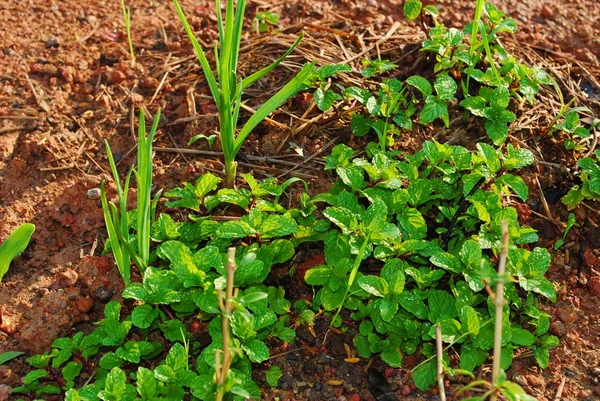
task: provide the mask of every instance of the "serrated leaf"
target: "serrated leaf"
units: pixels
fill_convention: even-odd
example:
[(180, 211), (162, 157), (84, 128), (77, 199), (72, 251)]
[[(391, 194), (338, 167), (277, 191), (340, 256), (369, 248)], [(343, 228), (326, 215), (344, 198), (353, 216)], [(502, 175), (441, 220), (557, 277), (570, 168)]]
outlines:
[(149, 400), (153, 399), (157, 393), (157, 382), (154, 376), (153, 372), (146, 368), (139, 366), (137, 372), (137, 377), (136, 388), (139, 395), (144, 399)]
[(433, 89), (430, 83), (424, 78), (420, 76), (416, 75), (407, 78), (406, 83), (418, 89), (422, 94), (424, 98), (429, 97), (432, 93)]
[(276, 365), (270, 367), (265, 371), (266, 379), (267, 383), (271, 386), (273, 387), (277, 387), (279, 379), (283, 376), (282, 371), (280, 367)]
[(398, 349), (389, 349), (391, 350), (386, 350), (381, 353), (380, 355), (381, 359), (391, 367), (396, 368), (400, 368), (402, 364), (402, 355)]
[(350, 127), (353, 134), (358, 137), (363, 137), (370, 132), (373, 120), (360, 114), (355, 114), (352, 118), (350, 123)]
[(435, 359), (419, 366), (414, 370), (413, 375), (413, 380), (415, 384), (420, 390), (425, 391), (429, 390), (436, 382), (437, 374), (437, 370), (436, 361)]
[(430, 290), (428, 297), (429, 312), (428, 317), (430, 322), (435, 323), (443, 319), (450, 318), (454, 318), (457, 314), (454, 297), (447, 292), (440, 290)]
[(357, 282), (360, 287), (365, 291), (372, 295), (379, 297), (385, 297), (388, 292), (388, 286), (384, 279), (376, 276), (366, 275), (358, 278)]
[(324, 90), (321, 88), (317, 88), (313, 94), (315, 102), (318, 108), (322, 111), (326, 111), (330, 109), (333, 105), (335, 101), (335, 93), (330, 89)]
[(528, 187), (520, 176), (509, 174), (504, 174), (495, 180), (497, 183), (506, 185), (520, 198), (524, 201), (528, 198)]
[(132, 312), (132, 321), (135, 326), (139, 328), (145, 329), (149, 327), (154, 321), (158, 316), (159, 313), (158, 310), (147, 304), (145, 304), (136, 306)]
[(288, 235), (292, 234), (298, 230), (298, 226), (294, 219), (284, 215), (269, 215), (262, 223), (259, 230), (263, 237), (279, 237)]
[(408, 21), (411, 21), (415, 19), (420, 15), (422, 8), (422, 2), (419, 0), (407, 0), (404, 5), (404, 13)]
[(269, 358), (269, 348), (260, 340), (255, 339), (248, 342), (244, 342), (242, 345), (243, 350), (245, 351), (251, 361), (258, 363), (263, 362)]

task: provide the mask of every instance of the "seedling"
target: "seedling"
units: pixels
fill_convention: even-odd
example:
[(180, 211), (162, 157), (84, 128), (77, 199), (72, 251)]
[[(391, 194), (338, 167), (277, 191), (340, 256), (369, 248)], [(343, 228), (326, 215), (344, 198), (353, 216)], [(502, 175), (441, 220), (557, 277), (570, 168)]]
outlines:
[(307, 65), (287, 84), (265, 103), (250, 117), (241, 130), (237, 132), (238, 119), (244, 90), (278, 66), (296, 47), (302, 38), (302, 34), (284, 55), (268, 66), (246, 78), (242, 79), (238, 77), (238, 62), (246, 0), (240, 0), (234, 8), (234, 0), (228, 0), (224, 20), (221, 11), (220, 0), (216, 4), (217, 17), (219, 34), (219, 45), (215, 47), (216, 71), (218, 76), (214, 75), (203, 50), (193, 32), (178, 1), (174, 0), (177, 12), (201, 65), (211, 93), (219, 112), (220, 130), (219, 134), (224, 158), (225, 172), (225, 186), (232, 189), (235, 183), (237, 166), (236, 157), (248, 136), (257, 125), (272, 112), (303, 87), (304, 81), (312, 72), (313, 64)]
[(556, 241), (553, 247), (554, 250), (558, 250), (565, 242), (565, 240), (572, 227), (576, 225), (576, 217), (574, 213), (570, 213), (568, 219), (562, 238)]
[(24, 251), (28, 244), (35, 229), (35, 225), (27, 223), (18, 227), (0, 246), (0, 282), (8, 270), (12, 260)]
[[(104, 217), (108, 232), (111, 250), (124, 283), (129, 285), (131, 273), (130, 261), (133, 260), (142, 272), (146, 270), (150, 254), (150, 228), (154, 217), (160, 191), (155, 196), (153, 201), (151, 197), (152, 181), (152, 143), (160, 118), (160, 110), (156, 113), (153, 125), (147, 136), (146, 131), (144, 113), (140, 110), (138, 133), (138, 146), (137, 169), (133, 169), (128, 173), (123, 187), (120, 179), (108, 141), (105, 141), (107, 155), (113, 177), (116, 183), (119, 207), (107, 200), (104, 181), (101, 186), (101, 199)], [(130, 232), (131, 219), (127, 211), (127, 200), (131, 176), (132, 172), (135, 176), (137, 183), (136, 236), (137, 250), (132, 247), (130, 241), (134, 237)]]
[(271, 26), (276, 26), (279, 22), (279, 15), (275, 13), (267, 11), (262, 11), (264, 12), (259, 12), (255, 15), (254, 20), (256, 31), (258, 33), (263, 33), (268, 32)]
[(131, 67), (134, 68), (136, 59), (132, 40), (131, 29), (131, 10), (130, 6), (126, 6), (125, 0), (121, 0), (121, 4), (123, 19), (126, 31), (130, 54), (131, 60)]

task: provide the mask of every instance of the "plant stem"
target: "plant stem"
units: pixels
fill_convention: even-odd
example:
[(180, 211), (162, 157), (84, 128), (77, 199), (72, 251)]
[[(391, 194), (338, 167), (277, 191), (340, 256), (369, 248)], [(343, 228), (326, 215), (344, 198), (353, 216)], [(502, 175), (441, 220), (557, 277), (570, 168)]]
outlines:
[(224, 163), (225, 167), (225, 179), (224, 184), (226, 188), (234, 189), (235, 187), (236, 172), (237, 168), (237, 163), (235, 160), (235, 155), (233, 155), (233, 158), (226, 158)]
[(227, 274), (227, 280), (225, 294), (225, 301), (222, 303), (222, 293), (219, 289), (219, 302), (222, 315), (223, 358), (222, 362), (219, 361), (218, 350), (215, 365), (216, 373), (215, 375), (217, 387), (216, 401), (222, 401), (225, 393), (225, 385), (232, 359), (230, 347), (230, 324), (229, 320), (233, 311), (234, 305), (233, 299), (234, 295), (233, 285), (234, 283), (234, 276), (236, 268), (235, 259), (235, 248), (231, 246), (228, 250), (226, 270)]
[(446, 397), (444, 385), (444, 371), (443, 360), (442, 337), (441, 327), (438, 323), (436, 326), (436, 336), (437, 358), (437, 378), (440, 397), (440, 401), (446, 401)]
[[(503, 308), (505, 303), (503, 294), (504, 290), (504, 277), (506, 269), (506, 265), (509, 241), (508, 223), (505, 219), (502, 223), (502, 247), (500, 255), (498, 270), (498, 276), (499, 276), (496, 288), (495, 307), (495, 322), (494, 345), (492, 372), (492, 384), (497, 387), (497, 381), (500, 374), (501, 364), (502, 337), (503, 315)], [(491, 397), (492, 401), (497, 400), (497, 393), (495, 390)]]

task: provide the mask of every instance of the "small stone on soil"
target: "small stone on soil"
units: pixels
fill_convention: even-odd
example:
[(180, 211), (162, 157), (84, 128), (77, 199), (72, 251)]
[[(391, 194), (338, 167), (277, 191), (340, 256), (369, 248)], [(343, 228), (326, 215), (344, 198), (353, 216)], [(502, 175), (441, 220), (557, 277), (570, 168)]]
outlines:
[(8, 401), (10, 397), (11, 391), (12, 393), (12, 388), (9, 386), (3, 384), (1, 385), (0, 386), (0, 401)]
[(76, 308), (79, 312), (84, 313), (86, 313), (93, 309), (95, 303), (93, 299), (88, 297), (79, 297), (81, 298), (77, 298), (76, 303), (75, 301)]
[(89, 190), (88, 190), (86, 194), (86, 197), (93, 200), (100, 199), (101, 195), (101, 191), (100, 188), (93, 188)]
[(543, 379), (540, 377), (533, 375), (526, 375), (525, 378), (527, 380), (528, 384), (535, 388), (539, 388), (544, 387), (545, 383)]
[(124, 73), (118, 70), (113, 70), (113, 71), (109, 73), (107, 78), (109, 83), (110, 84), (114, 84), (114, 85), (118, 84), (122, 82), (126, 79), (126, 77)]
[(588, 285), (592, 294), (596, 296), (600, 297), (600, 276), (594, 276), (589, 280)]
[(54, 48), (59, 46), (59, 42), (58, 39), (54, 38), (49, 38), (45, 43), (45, 47), (48, 48)]
[(111, 299), (113, 295), (112, 291), (106, 289), (102, 286), (96, 289), (95, 294), (100, 303), (107, 304)]
[(60, 288), (71, 287), (75, 285), (78, 279), (78, 273), (71, 269), (68, 269), (63, 272), (58, 273), (56, 280), (50, 287), (54, 289)]

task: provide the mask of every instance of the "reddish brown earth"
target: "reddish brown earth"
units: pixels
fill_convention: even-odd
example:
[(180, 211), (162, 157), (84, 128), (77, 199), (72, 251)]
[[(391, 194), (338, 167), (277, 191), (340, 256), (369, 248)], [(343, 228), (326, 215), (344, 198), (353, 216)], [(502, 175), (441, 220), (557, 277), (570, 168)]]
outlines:
[[(0, 8), (0, 241), (22, 222), (34, 222), (37, 228), (27, 252), (15, 260), (0, 286), (1, 324), (0, 351), (21, 350), (31, 353), (45, 351), (54, 338), (75, 333), (73, 328), (100, 318), (104, 303), (121, 292), (119, 274), (108, 257), (100, 256), (106, 236), (99, 200), (89, 192), (110, 176), (103, 141), (108, 139), (124, 173), (133, 162), (134, 140), (130, 123), (133, 111), (143, 107), (153, 116), (158, 107), (165, 108), (156, 147), (188, 148), (187, 142), (196, 133), (210, 133), (216, 128), (215, 112), (170, 1), (132, 1), (132, 31), (137, 54), (136, 66), (131, 66), (118, 2), (63, 0), (4, 0)], [(304, 29), (308, 37), (281, 69), (249, 94), (251, 107), (263, 94), (281, 86), (298, 66), (317, 57), (321, 62), (340, 62), (378, 41), (397, 20), (402, 24), (380, 48), (406, 75), (420, 68), (414, 49), (424, 36), (418, 27), (404, 23), (401, 1), (301, 1), (293, 3), (269, 1), (250, 3), (248, 16), (260, 9), (280, 13), (282, 34), (257, 35), (250, 28), (243, 44), (242, 73), (251, 72), (270, 62)], [(581, 227), (573, 230), (566, 252), (555, 253), (549, 276), (560, 293), (557, 304), (543, 306), (552, 316), (551, 332), (561, 338), (560, 346), (551, 352), (551, 365), (542, 372), (527, 353), (516, 358), (509, 375), (541, 400), (553, 400), (563, 379), (562, 400), (600, 400), (600, 234), (597, 203), (576, 209)], [(517, 22), (521, 30), (514, 39), (506, 39), (510, 49), (528, 63), (541, 63), (562, 77), (563, 92), (599, 113), (600, 4), (593, 0), (559, 1), (509, 0), (502, 5)], [(264, 399), (308, 400), (343, 399), (355, 401), (372, 399), (367, 387), (366, 361), (353, 365), (345, 363), (344, 341), (350, 345), (350, 338), (334, 334), (323, 348), (320, 344), (328, 322), (321, 320), (315, 328), (317, 339), (303, 327), (299, 329), (297, 342), (287, 348), (275, 343), (271, 355), (282, 354), (275, 361), (285, 369), (280, 389), (266, 391)], [(287, 142), (294, 140), (308, 157), (335, 140), (356, 143), (336, 113), (321, 117), (314, 111), (301, 121), (285, 112), (302, 115), (312, 99), (301, 94), (273, 118), (299, 132), (294, 135), (275, 124), (264, 124), (249, 140), (242, 152), (241, 171), (254, 171), (257, 176), (281, 175), (291, 167), (280, 160), (302, 162), (302, 158), (246, 160), (243, 155), (267, 157), (283, 153), (294, 155)], [(219, 157), (157, 152), (155, 187), (168, 189), (205, 171), (221, 172)], [(212, 2), (181, 1), (202, 41), (209, 44), (216, 36)], [(446, 0), (432, 3), (444, 6), (440, 13), (445, 23), (460, 26), (473, 16), (473, 2)], [(418, 394), (405, 370), (386, 370), (386, 376), (401, 399), (435, 399), (436, 393)], [(331, 179), (321, 169), (321, 155), (292, 172), (310, 180), (313, 193), (326, 189)], [(540, 142), (538, 158), (571, 167), (574, 159), (549, 138)], [(554, 224), (533, 214), (530, 223), (541, 233), (542, 245), (549, 245), (563, 234)], [(563, 171), (537, 166), (544, 191), (565, 179)], [(17, 361), (0, 368), (0, 384), (15, 384), (24, 364)], [(401, 138), (400, 148), (414, 151), (419, 139), (432, 132), (415, 132), (412, 137)], [(299, 271), (304, 271), (320, 257), (314, 250), (302, 250)], [(565, 221), (567, 213), (558, 203), (551, 205), (555, 219)], [(539, 194), (532, 190), (531, 208), (539, 211)], [(333, 388), (325, 384), (328, 379), (343, 379), (343, 385)], [(288, 292), (293, 297), (309, 293), (306, 288)], [(274, 271), (276, 278), (289, 277), (286, 271)], [(407, 357), (406, 370), (419, 361)], [(256, 379), (267, 388), (259, 369)], [(385, 367), (376, 361), (374, 366), (384, 373)], [(552, 117), (545, 114), (537, 128)], [(541, 134), (533, 129), (528, 138)], [(587, 99), (581, 88), (592, 94)], [(443, 134), (454, 138), (454, 131)], [(375, 48), (369, 56), (377, 57)]]

